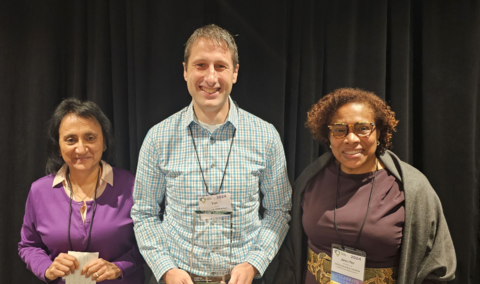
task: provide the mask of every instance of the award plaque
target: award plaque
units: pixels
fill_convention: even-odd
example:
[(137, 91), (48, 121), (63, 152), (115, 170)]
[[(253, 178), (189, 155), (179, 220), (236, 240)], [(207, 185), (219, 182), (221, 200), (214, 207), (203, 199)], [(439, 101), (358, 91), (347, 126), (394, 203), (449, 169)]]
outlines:
[(231, 211), (195, 211), (193, 216), (192, 245), (190, 256), (190, 269), (192, 281), (196, 284), (202, 284), (206, 283), (210, 284), (221, 283), (227, 283), (230, 277), (230, 273), (233, 268), (232, 255), (233, 220)]

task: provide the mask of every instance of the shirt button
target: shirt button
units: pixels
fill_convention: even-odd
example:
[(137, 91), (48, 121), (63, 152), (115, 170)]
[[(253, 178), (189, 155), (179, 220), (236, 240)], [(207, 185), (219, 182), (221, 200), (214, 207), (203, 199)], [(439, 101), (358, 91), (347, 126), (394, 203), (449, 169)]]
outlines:
[(215, 141), (214, 137), (212, 135), (210, 138), (211, 143), (213, 144)]
[(216, 166), (213, 164), (211, 164), (211, 168), (214, 168)]

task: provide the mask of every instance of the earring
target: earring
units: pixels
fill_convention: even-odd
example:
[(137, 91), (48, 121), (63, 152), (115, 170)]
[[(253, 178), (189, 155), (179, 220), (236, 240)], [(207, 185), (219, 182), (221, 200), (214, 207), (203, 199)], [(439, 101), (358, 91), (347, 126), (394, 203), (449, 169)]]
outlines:
[(377, 146), (381, 145), (380, 144), (379, 140), (378, 142), (377, 140)]
[(330, 144), (329, 146), (331, 148), (332, 148)]

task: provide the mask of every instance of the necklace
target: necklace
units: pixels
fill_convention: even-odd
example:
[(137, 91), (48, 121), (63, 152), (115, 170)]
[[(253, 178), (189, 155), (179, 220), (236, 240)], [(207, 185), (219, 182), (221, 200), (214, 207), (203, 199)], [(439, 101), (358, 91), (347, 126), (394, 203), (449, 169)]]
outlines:
[[(79, 195), (77, 190), (74, 189), (73, 184), (71, 184), (72, 188), (69, 190), (72, 190), (75, 196), (76, 195), (85, 205), (85, 200), (90, 194), (95, 187), (96, 185), (96, 183), (95, 183), (88, 193), (83, 193), (86, 195), (83, 198)], [(69, 178), (71, 181), (70, 175), (69, 173)]]
[[(87, 241), (87, 245), (85, 251), (88, 251), (90, 241), (91, 237), (91, 233), (93, 225), (94, 218), (96, 210), (96, 206), (97, 192), (100, 176), (101, 168), (99, 168), (97, 176), (97, 180), (95, 186), (95, 195), (93, 201), (93, 208), (90, 225), (89, 233)], [(71, 189), (70, 194), (69, 214), (68, 231), (68, 238), (71, 252), (72, 250), (73, 252), (72, 240), (71, 242), (70, 231), (71, 222), (72, 210), (72, 206), (73, 192)], [(73, 188), (70, 180), (70, 176), (68, 173), (67, 177), (67, 181), (69, 185), (70, 188)], [(84, 205), (86, 205), (85, 202), (84, 201)]]

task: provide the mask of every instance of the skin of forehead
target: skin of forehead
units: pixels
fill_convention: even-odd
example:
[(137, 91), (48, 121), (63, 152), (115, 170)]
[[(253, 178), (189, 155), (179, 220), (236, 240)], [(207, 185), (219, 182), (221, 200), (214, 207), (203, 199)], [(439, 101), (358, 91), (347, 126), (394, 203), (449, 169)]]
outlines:
[[(188, 61), (189, 63), (192, 55), (192, 49), (195, 47), (202, 41), (206, 43), (208, 43), (203, 46), (205, 47), (210, 51), (212, 52), (218, 49), (219, 50), (223, 53), (231, 52), (225, 42), (218, 42), (213, 39), (211, 39), (200, 37), (202, 38), (199, 38), (191, 45), (189, 53)], [(233, 54), (231, 54), (231, 63), (233, 66)]]

